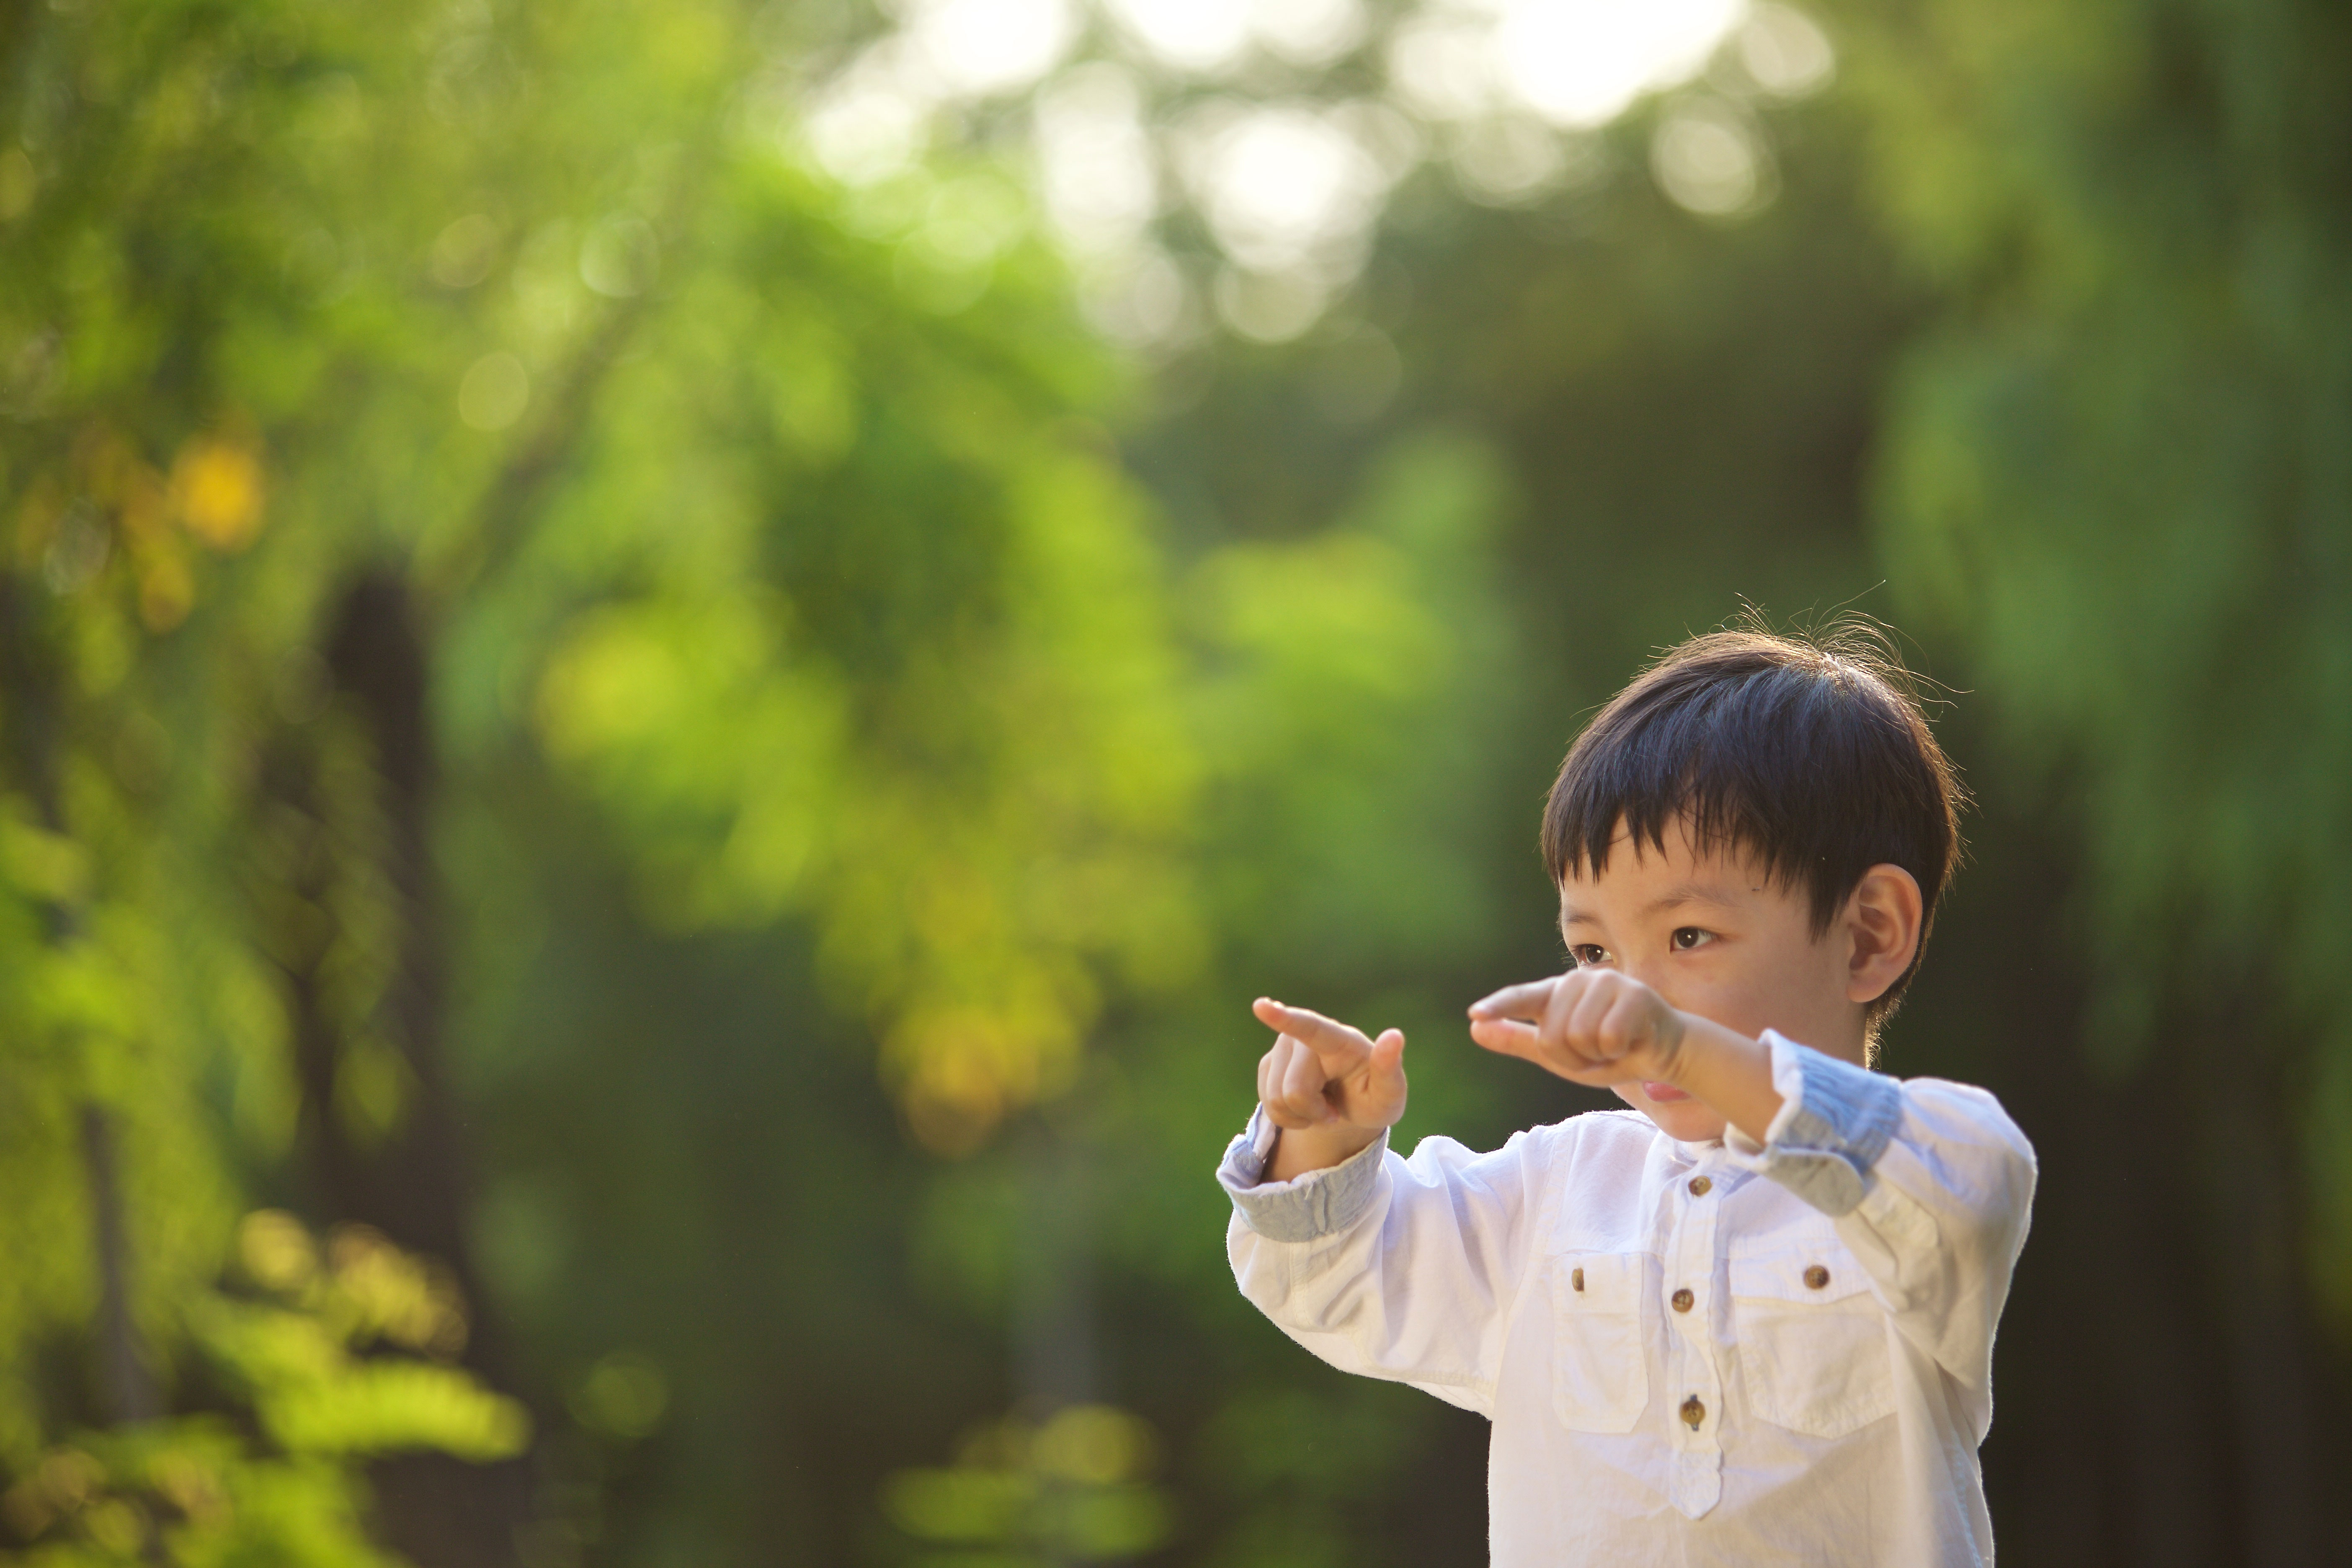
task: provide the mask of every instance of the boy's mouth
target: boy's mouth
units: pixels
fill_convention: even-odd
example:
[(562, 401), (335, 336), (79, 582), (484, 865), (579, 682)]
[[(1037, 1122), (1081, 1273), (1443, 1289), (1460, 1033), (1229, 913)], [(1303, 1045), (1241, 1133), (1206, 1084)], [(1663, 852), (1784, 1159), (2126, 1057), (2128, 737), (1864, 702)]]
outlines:
[(1645, 1097), (1656, 1103), (1669, 1103), (1687, 1100), (1692, 1097), (1685, 1091), (1667, 1084), (1643, 1079), (1640, 1086)]

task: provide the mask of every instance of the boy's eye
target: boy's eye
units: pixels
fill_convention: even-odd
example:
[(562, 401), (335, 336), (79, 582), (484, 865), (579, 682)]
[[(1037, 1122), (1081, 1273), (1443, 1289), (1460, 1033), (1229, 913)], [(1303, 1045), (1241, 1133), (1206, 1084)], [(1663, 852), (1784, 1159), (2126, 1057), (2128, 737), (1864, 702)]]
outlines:
[(1580, 967), (1601, 965), (1607, 963), (1611, 956), (1606, 949), (1597, 944), (1582, 944), (1570, 947), (1570, 953)]
[(1676, 929), (1672, 934), (1672, 945), (1677, 951), (1687, 951), (1702, 945), (1713, 940), (1712, 934), (1698, 928), (1685, 927)]

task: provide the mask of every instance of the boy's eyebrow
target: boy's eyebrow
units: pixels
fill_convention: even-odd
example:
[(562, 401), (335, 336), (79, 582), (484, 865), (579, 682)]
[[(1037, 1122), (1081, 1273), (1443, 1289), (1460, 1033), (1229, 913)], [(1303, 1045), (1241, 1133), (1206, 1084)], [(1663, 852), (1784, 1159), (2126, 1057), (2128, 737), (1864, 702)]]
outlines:
[[(1722, 908), (1736, 907), (1738, 900), (1718, 885), (1692, 883), (1677, 886), (1649, 903), (1639, 912), (1643, 919), (1686, 903), (1705, 903)], [(1561, 917), (1562, 927), (1596, 922), (1598, 917), (1564, 906)]]
[(1721, 884), (1689, 883), (1676, 887), (1652, 902), (1643, 912), (1653, 913), (1682, 904), (1696, 902), (1713, 904), (1723, 907), (1733, 907), (1739, 901)]

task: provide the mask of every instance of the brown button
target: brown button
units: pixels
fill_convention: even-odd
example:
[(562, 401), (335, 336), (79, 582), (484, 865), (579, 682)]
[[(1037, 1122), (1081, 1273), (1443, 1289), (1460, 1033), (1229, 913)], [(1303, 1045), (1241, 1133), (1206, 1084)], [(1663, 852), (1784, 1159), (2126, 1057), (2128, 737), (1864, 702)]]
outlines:
[(1830, 1273), (1824, 1266), (1814, 1264), (1806, 1268), (1802, 1277), (1805, 1284), (1810, 1289), (1820, 1290), (1826, 1287), (1830, 1279)]
[(1585, 1289), (1583, 1269), (1580, 1267), (1571, 1269), (1571, 1289), (1577, 1292), (1583, 1292)]
[(1689, 1289), (1685, 1288), (1675, 1290), (1670, 1299), (1673, 1309), (1678, 1312), (1686, 1312), (1691, 1310), (1695, 1300), (1693, 1293)]
[(1679, 1412), (1682, 1419), (1695, 1431), (1702, 1426), (1706, 1415), (1706, 1408), (1697, 1395), (1691, 1395), (1681, 1405)]
[(1688, 1190), (1693, 1196), (1705, 1196), (1711, 1189), (1712, 1184), (1710, 1179), (1705, 1176), (1696, 1176), (1688, 1183)]

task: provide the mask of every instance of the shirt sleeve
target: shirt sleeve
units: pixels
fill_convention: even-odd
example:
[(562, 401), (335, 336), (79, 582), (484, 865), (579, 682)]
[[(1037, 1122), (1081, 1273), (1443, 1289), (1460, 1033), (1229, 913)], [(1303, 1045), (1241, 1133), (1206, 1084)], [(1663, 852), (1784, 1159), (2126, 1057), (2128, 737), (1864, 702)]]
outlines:
[(1870, 1276), (1874, 1293), (1906, 1336), (1952, 1377), (1980, 1433), (1990, 1423), (1990, 1358), (1994, 1333), (2028, 1227), (2038, 1169), (2032, 1147), (1993, 1096), (1981, 1089), (1932, 1079), (1899, 1080), (1838, 1060), (1767, 1031), (1775, 1084), (1784, 1101), (1760, 1145), (1733, 1131), (1730, 1146), (1762, 1173), (1834, 1220), (1839, 1236)]
[(1234, 1205), (1227, 1249), (1241, 1291), (1291, 1338), (1339, 1370), (1410, 1384), (1457, 1405), (1490, 1415), (1509, 1310), (1524, 1272), (1531, 1218), (1531, 1142), (1524, 1132), (1493, 1153), (1478, 1154), (1446, 1137), (1425, 1138), (1409, 1161), (1386, 1148), (1385, 1138), (1339, 1165), (1279, 1183), (1259, 1182), (1274, 1138), (1261, 1110), (1228, 1150), (1218, 1177)]

